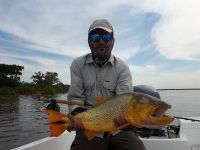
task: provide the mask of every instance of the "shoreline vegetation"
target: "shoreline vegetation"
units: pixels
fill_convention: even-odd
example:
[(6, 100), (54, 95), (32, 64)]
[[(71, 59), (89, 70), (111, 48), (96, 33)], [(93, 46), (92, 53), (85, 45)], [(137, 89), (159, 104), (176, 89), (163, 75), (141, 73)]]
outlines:
[[(70, 85), (65, 84), (61, 83), (61, 82), (58, 77), (58, 73), (54, 72), (51, 72), (47, 71), (46, 73), (38, 72), (34, 72), (34, 74), (29, 78), (33, 80), (32, 81), (31, 83), (23, 82), (25, 81), (20, 81), (20, 77), (22, 74), (22, 70), (24, 70), (23, 66), (16, 65), (0, 64), (0, 95), (32, 95), (41, 96), (39, 95), (48, 96), (53, 96), (56, 94), (63, 93), (67, 93), (70, 86)], [(161, 90), (200, 90), (200, 88), (179, 88), (175, 89), (166, 88), (162, 89), (157, 89), (158, 91)]]
[(69, 88), (69, 85), (55, 86), (41, 86), (43, 87), (38, 86), (34, 86), (30, 85), (32, 86), (25, 86), (13, 87), (15, 88), (11, 87), (1, 86), (0, 89), (0, 95), (31, 95), (42, 96), (40, 95), (46, 96), (44, 95), (48, 96), (52, 96), (60, 93), (67, 93)]
[(14, 64), (15, 65), (1, 64), (0, 65), (0, 95), (31, 95), (42, 96), (40, 95), (47, 96), (52, 96), (56, 94), (63, 93), (67, 93), (69, 88), (69, 85), (64, 84), (60, 81), (58, 77), (58, 73), (54, 72), (50, 72), (48, 71), (45, 73), (40, 72), (42, 71), (37, 72), (33, 72), (35, 73), (29, 78), (33, 80), (32, 81), (31, 83), (20, 81), (20, 77), (22, 74), (22, 69), (23, 71), (25, 67)]
[[(14, 87), (15, 88), (11, 87), (1, 86), (0, 89), (0, 95), (39, 95), (53, 95), (61, 93), (67, 93), (70, 86), (71, 85), (67, 85), (51, 86), (44, 86), (24, 85), (20, 85), (22, 86)], [(157, 89), (158, 91), (167, 90), (200, 90), (200, 88), (182, 88), (178, 89)]]

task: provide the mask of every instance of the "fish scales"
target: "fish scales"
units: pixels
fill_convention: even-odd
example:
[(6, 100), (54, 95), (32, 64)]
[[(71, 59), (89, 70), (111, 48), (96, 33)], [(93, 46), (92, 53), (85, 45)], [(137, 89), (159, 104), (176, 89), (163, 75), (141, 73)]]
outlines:
[(91, 128), (96, 131), (105, 130), (103, 131), (108, 131), (111, 129), (109, 128), (114, 128), (115, 126), (113, 122), (113, 119), (117, 117), (122, 116), (126, 117), (128, 109), (128, 105), (131, 100), (133, 99), (133, 95), (129, 94), (130, 95), (120, 95), (120, 96), (109, 99), (107, 102), (95, 107), (95, 108), (92, 109), (77, 115), (76, 114), (76, 118), (81, 118), (85, 128), (90, 128), (91, 131)]

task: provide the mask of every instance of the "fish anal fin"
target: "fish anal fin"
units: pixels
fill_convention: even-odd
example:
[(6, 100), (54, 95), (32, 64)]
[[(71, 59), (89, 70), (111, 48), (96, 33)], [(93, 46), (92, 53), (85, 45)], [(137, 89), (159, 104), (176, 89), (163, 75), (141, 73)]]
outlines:
[(132, 124), (129, 123), (127, 123), (125, 124), (115, 128), (111, 131), (110, 131), (109, 135), (110, 135), (117, 131), (127, 127)]
[(104, 97), (96, 97), (96, 105), (99, 105), (103, 103), (108, 99), (112, 97), (106, 96)]
[(90, 140), (91, 140), (96, 136), (97, 132), (93, 131), (86, 131), (88, 130), (84, 131), (84, 132), (86, 135), (89, 141)]

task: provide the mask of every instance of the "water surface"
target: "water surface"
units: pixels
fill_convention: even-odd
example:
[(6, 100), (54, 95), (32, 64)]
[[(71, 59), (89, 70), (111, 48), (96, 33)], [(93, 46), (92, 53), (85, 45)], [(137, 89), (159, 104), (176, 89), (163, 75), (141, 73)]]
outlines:
[(158, 92), (161, 94), (161, 99), (164, 101), (168, 102), (172, 107), (168, 112), (173, 115), (175, 116), (186, 117), (191, 117), (200, 116), (200, 90), (162, 90)]
[[(47, 119), (47, 115), (43, 111), (46, 105), (46, 104), (39, 102), (37, 98), (32, 96), (24, 96), (23, 95), (16, 97), (0, 97), (0, 150), (8, 150), (43, 138), (49, 136), (49, 131)], [(167, 102), (171, 104), (172, 108), (167, 113), (176, 116), (185, 117), (200, 116), (200, 90), (162, 90), (158, 92), (162, 95), (161, 96), (162, 100)], [(67, 106), (63, 104), (64, 105), (60, 105), (62, 113), (67, 113)], [(59, 97), (66, 98), (66, 94), (58, 95), (56, 96)]]
[[(32, 96), (24, 96), (22, 95), (17, 97), (15, 96), (4, 97), (0, 96), (0, 150), (8, 150), (31, 142), (37, 140), (44, 138), (49, 136), (49, 132), (47, 115), (43, 112), (43, 110), (47, 104), (45, 104), (41, 102), (39, 102), (37, 98)], [(62, 105), (61, 109), (63, 113), (67, 113), (63, 111), (64, 109)], [(59, 95), (59, 97), (62, 97), (66, 95), (64, 95)], [(66, 106), (65, 111), (67, 107)]]

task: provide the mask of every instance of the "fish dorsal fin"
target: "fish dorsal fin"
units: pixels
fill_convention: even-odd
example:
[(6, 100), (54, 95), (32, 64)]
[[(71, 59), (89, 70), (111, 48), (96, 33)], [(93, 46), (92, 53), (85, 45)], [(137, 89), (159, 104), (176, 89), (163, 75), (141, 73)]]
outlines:
[(112, 97), (106, 96), (104, 97), (96, 97), (96, 105), (99, 105), (103, 103), (107, 100), (111, 98)]
[(54, 111), (52, 110), (46, 109), (43, 111), (49, 114), (49, 118), (48, 118), (50, 123), (54, 123), (62, 120), (62, 119), (67, 117), (67, 115)]
[(91, 131), (86, 131), (88, 130), (84, 131), (84, 132), (86, 135), (89, 141), (90, 140), (91, 140), (96, 136), (97, 132)]

